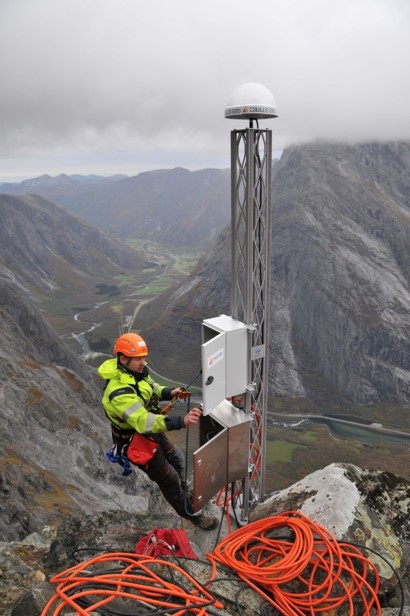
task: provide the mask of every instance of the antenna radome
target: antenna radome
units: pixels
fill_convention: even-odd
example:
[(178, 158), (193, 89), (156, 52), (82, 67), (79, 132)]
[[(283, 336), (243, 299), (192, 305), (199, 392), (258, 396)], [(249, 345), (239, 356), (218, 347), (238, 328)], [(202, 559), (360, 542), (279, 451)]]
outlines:
[(228, 105), (225, 109), (225, 118), (230, 119), (267, 119), (277, 117), (276, 106), (275, 100), (268, 88), (258, 83), (250, 82), (241, 85), (234, 89), (231, 94), (228, 101)]

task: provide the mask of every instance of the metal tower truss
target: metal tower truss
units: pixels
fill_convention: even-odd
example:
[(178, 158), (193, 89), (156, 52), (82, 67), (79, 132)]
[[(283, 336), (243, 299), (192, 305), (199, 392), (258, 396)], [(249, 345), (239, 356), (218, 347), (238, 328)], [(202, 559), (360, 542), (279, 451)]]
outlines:
[(264, 497), (264, 485), (267, 413), (268, 353), (270, 283), (270, 220), (272, 153), (272, 134), (270, 130), (253, 129), (252, 122), (250, 128), (231, 131), (232, 261), (232, 317), (247, 325), (249, 345), (248, 350), (248, 386), (244, 396), (244, 411), (253, 416), (249, 449), (249, 476), (245, 480), (243, 492), (243, 507), (247, 513), (250, 500), (258, 500)]

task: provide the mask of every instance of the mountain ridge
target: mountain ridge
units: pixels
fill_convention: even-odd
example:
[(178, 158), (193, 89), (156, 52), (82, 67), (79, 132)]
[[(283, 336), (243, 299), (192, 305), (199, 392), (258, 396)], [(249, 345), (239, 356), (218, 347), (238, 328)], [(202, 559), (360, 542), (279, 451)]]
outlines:
[[(410, 389), (410, 223), (409, 186), (410, 152), (408, 143), (350, 145), (314, 144), (289, 148), (274, 168), (272, 202), (271, 309), (269, 391), (272, 396), (307, 397), (326, 404), (370, 404), (389, 399), (399, 403), (408, 402)], [(230, 311), (230, 236), (227, 228), (220, 236), (211, 254), (205, 255), (189, 279), (165, 296), (163, 315), (153, 324), (149, 324), (143, 307), (139, 317), (154, 350), (153, 360), (160, 371), (187, 379), (193, 365), (200, 365), (200, 320)], [(190, 342), (180, 363), (176, 363), (175, 353), (167, 361), (166, 344), (181, 349), (188, 338)]]
[(43, 176), (17, 184), (0, 184), (0, 192), (11, 194), (36, 193), (51, 200), (111, 235), (123, 238), (146, 238), (159, 242), (163, 241), (168, 244), (193, 246), (208, 244), (228, 221), (230, 213), (230, 179), (229, 170), (211, 168), (195, 171), (190, 171), (181, 167), (170, 169), (161, 169), (143, 172), (135, 176), (102, 178), (97, 181), (80, 182), (64, 174), (54, 178)]
[(98, 276), (112, 279), (127, 270), (135, 269), (137, 274), (146, 268), (152, 266), (141, 253), (105, 234), (90, 224), (63, 208), (38, 195), (16, 195), (0, 194), (0, 212), (2, 220), (0, 231), (0, 262), (3, 269), (11, 272), (11, 277), (38, 299), (58, 298), (58, 294), (78, 296), (81, 292), (87, 295), (95, 292), (95, 286), (99, 281)]

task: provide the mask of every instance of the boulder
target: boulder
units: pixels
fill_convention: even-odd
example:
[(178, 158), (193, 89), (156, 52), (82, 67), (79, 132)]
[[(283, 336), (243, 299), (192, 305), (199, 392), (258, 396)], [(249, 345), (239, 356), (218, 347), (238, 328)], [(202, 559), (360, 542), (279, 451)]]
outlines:
[(382, 471), (362, 469), (352, 464), (334, 463), (309, 475), (286, 489), (274, 493), (254, 506), (250, 511), (249, 523), (286, 512), (299, 512), (331, 533), (338, 542), (350, 543), (360, 548), (364, 555), (376, 565), (380, 575), (382, 604), (393, 607), (402, 603), (401, 588), (402, 584), (406, 603), (409, 603), (410, 541), (410, 485), (408, 481), (392, 474)]

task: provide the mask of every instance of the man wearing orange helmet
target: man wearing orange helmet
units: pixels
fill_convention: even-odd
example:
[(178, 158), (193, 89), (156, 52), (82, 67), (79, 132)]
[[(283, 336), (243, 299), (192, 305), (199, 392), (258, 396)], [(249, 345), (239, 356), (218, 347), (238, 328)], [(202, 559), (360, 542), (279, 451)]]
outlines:
[[(163, 495), (179, 515), (187, 519), (204, 530), (210, 530), (216, 527), (216, 518), (204, 514), (194, 515), (185, 493), (185, 462), (182, 452), (167, 437), (165, 432), (182, 429), (197, 422), (201, 415), (201, 409), (193, 408), (184, 417), (176, 416), (167, 416), (157, 411), (151, 401), (169, 401), (181, 394), (184, 389), (179, 387), (173, 388), (162, 386), (155, 382), (149, 372), (146, 361), (148, 350), (145, 340), (136, 333), (125, 333), (116, 340), (114, 348), (115, 358), (107, 360), (98, 368), (98, 373), (106, 382), (102, 402), (107, 416), (111, 423), (114, 446), (112, 452), (123, 464), (128, 458), (158, 484)], [(134, 454), (131, 458), (131, 448)]]

